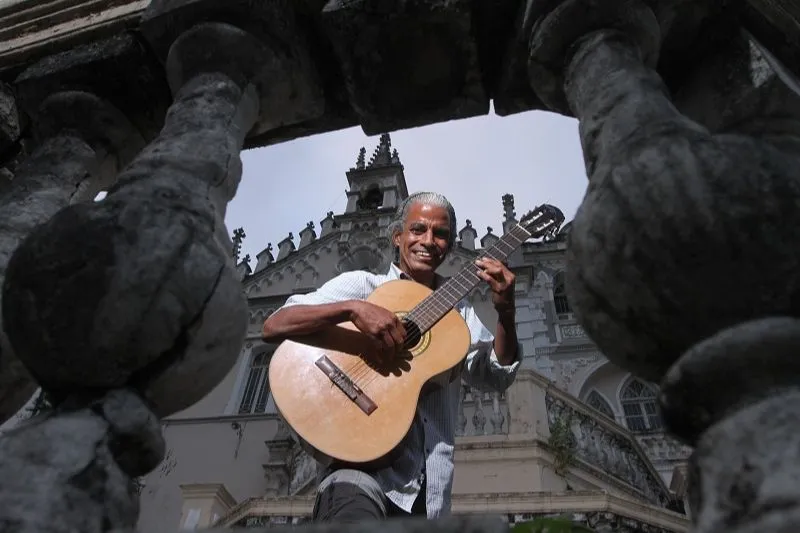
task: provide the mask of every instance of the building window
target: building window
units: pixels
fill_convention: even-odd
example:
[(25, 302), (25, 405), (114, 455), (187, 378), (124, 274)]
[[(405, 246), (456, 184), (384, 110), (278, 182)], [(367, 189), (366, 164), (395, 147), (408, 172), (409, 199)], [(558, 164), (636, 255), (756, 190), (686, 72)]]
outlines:
[(586, 404), (614, 421), (615, 417), (612, 409), (608, 402), (596, 391), (592, 390), (586, 398)]
[(620, 401), (625, 417), (627, 428), (633, 432), (648, 432), (661, 430), (662, 424), (658, 411), (656, 398), (657, 394), (656, 388), (635, 378), (629, 381), (620, 394)]
[(269, 357), (272, 353), (269, 346), (261, 346), (259, 351), (252, 354), (251, 361), (241, 401), (239, 406), (238, 413), (243, 414), (258, 414), (274, 411), (274, 405), (269, 392), (268, 369)]
[(571, 313), (572, 311), (566, 295), (564, 275), (564, 272), (558, 272), (554, 277), (553, 289), (555, 309), (558, 315)]

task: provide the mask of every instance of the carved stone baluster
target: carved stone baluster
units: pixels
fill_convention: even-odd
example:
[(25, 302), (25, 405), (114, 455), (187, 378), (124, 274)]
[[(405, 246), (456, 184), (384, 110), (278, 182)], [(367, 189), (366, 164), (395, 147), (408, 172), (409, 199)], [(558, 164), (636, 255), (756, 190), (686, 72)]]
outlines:
[[(9, 189), (0, 201), (0, 284), (5, 278), (9, 260), (23, 239), (37, 226), (45, 222), (61, 209), (80, 198), (81, 193), (91, 189), (94, 184), (112, 181), (119, 167), (126, 163), (144, 144), (142, 138), (120, 111), (107, 101), (85, 92), (59, 92), (45, 99), (34, 116), (37, 145), (30, 157), (18, 167)], [(5, 333), (0, 332), (0, 423), (14, 415), (33, 394), (37, 386), (19, 360)], [(14, 305), (4, 306), (0, 295), (0, 318), (19, 312)], [(8, 330), (9, 318), (5, 318), (3, 329)], [(86, 235), (75, 238), (90, 238)]]
[(469, 387), (465, 385), (461, 385), (461, 398), (459, 404), (458, 420), (456, 432), (456, 436), (461, 436), (465, 435), (466, 428), (467, 422), (467, 418), (465, 412), (465, 402), (469, 391)]
[[(145, 392), (159, 415), (171, 414), (200, 400), (224, 377), (237, 358), (247, 324), (247, 308), (230, 253), (232, 243), (223, 221), (226, 205), (235, 193), (241, 174), (240, 150), (247, 132), (258, 116), (258, 98), (251, 80), (257, 64), (270, 64), (259, 41), (231, 26), (205, 23), (183, 34), (172, 47), (166, 63), (170, 85), (176, 97), (160, 134), (121, 174), (103, 202), (72, 205), (32, 232), (10, 261), (4, 295), (7, 328), (16, 351), (46, 391), (62, 396), (72, 389), (107, 388), (133, 384)], [(246, 61), (236, 56), (247, 49)], [(78, 294), (83, 304), (75, 307)]]
[(695, 533), (790, 532), (800, 528), (800, 425), (797, 418), (800, 411), (800, 320), (796, 320), (800, 295), (800, 173), (800, 99), (779, 76), (781, 69), (732, 23), (724, 46), (712, 47), (697, 71), (685, 74), (682, 87), (668, 89), (653, 68), (658, 63), (662, 24), (645, 2), (606, 0), (591, 1), (565, 0), (533, 25), (530, 82), (550, 107), (577, 116), (590, 188), (572, 223), (567, 254), (567, 292), (574, 311), (584, 328), (610, 360), (648, 380), (661, 382), (662, 411), (668, 430), (696, 448), (691, 460), (689, 493)]
[(485, 435), (485, 426), (487, 419), (483, 407), (483, 399), (484, 395), (482, 391), (476, 389), (473, 390), (474, 410), (472, 420), (475, 431), (475, 435)]
[(492, 414), (490, 419), (493, 429), (492, 434), (503, 434), (503, 425), (505, 421), (505, 417), (502, 411), (500, 401), (502, 393), (496, 392), (491, 393), (492, 403)]
[[(240, 151), (246, 135), (258, 117), (258, 93), (252, 82), (257, 69), (271, 65), (269, 53), (259, 40), (232, 26), (214, 23), (197, 25), (176, 39), (165, 62), (174, 100), (160, 134), (121, 174), (104, 201), (70, 205), (33, 230), (17, 248), (9, 262), (3, 292), (4, 328), (18, 357), (56, 402), (55, 414), (15, 430), (0, 442), (0, 523), (12, 523), (24, 531), (127, 531), (135, 529), (138, 502), (129, 477), (147, 473), (163, 458), (164, 448), (158, 418), (194, 404), (221, 381), (238, 357), (247, 324), (247, 308), (230, 252), (232, 244), (223, 222), (227, 202), (233, 197), (241, 175)], [(31, 159), (32, 169), (23, 183), (36, 184), (36, 176), (79, 175), (72, 166), (88, 165), (94, 155), (89, 144), (72, 137), (66, 139), (80, 157)], [(19, 496), (36, 490), (28, 499)]]

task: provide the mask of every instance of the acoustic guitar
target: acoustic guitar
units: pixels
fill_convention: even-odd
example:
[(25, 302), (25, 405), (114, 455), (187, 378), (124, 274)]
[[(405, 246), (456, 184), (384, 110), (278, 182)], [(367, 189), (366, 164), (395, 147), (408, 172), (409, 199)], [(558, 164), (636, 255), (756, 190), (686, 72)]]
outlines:
[[(378, 363), (370, 355), (374, 344), (350, 322), (341, 323), (318, 332), (282, 342), (273, 354), (269, 367), (269, 382), (277, 410), (303, 448), (322, 464), (336, 463), (364, 468), (380, 466), (390, 457), (410, 429), (423, 387), (441, 385), (460, 376), (459, 372), (469, 348), (471, 336), (464, 320), (454, 307), (480, 283), (476, 265), (469, 264), (434, 291), (423, 285), (409, 280), (393, 280), (380, 285), (366, 300), (396, 313), (406, 327), (407, 337), (404, 352), (388, 363)], [(481, 255), (503, 261), (526, 240), (555, 234), (565, 217), (558, 208), (545, 204), (530, 212)]]

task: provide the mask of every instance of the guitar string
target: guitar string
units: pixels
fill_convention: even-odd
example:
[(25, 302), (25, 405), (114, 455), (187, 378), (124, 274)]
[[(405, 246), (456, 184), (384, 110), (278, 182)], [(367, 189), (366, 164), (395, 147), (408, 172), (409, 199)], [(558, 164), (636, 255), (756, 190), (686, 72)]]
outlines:
[[(407, 344), (413, 347), (423, 336), (422, 331), (430, 328), (458, 302), (457, 296), (459, 292), (455, 286), (457, 284), (467, 291), (471, 291), (481, 279), (476, 272), (465, 269), (458, 273), (443, 284), (441, 288), (424, 299), (405, 318), (413, 314), (420, 317), (413, 321), (417, 328), (413, 336), (417, 337), (411, 344), (411, 338), (407, 339)], [(532, 234), (518, 225), (509, 230), (504, 237), (516, 240), (517, 244), (512, 244), (501, 239), (479, 257), (489, 257), (496, 260), (503, 260), (516, 250)], [(352, 374), (351, 378), (356, 385), (363, 389), (376, 380), (381, 374), (373, 369), (367, 362), (359, 358), (347, 373)], [(508, 252), (501, 249), (500, 244), (510, 247)], [(458, 279), (469, 276), (475, 279), (464, 279), (464, 284)], [(515, 230), (522, 230), (523, 235), (518, 237)], [(447, 298), (439, 298), (437, 293), (447, 296)], [(450, 293), (451, 288), (456, 293)], [(498, 252), (498, 256), (493, 255)]]

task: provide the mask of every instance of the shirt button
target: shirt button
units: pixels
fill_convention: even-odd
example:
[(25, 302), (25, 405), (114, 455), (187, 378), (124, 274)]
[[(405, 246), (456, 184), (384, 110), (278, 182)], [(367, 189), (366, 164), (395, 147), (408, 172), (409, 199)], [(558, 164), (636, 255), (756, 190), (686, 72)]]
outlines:
[(425, 423), (429, 422), (428, 421), (428, 420), (425, 416), (423, 419), (424, 424)]

